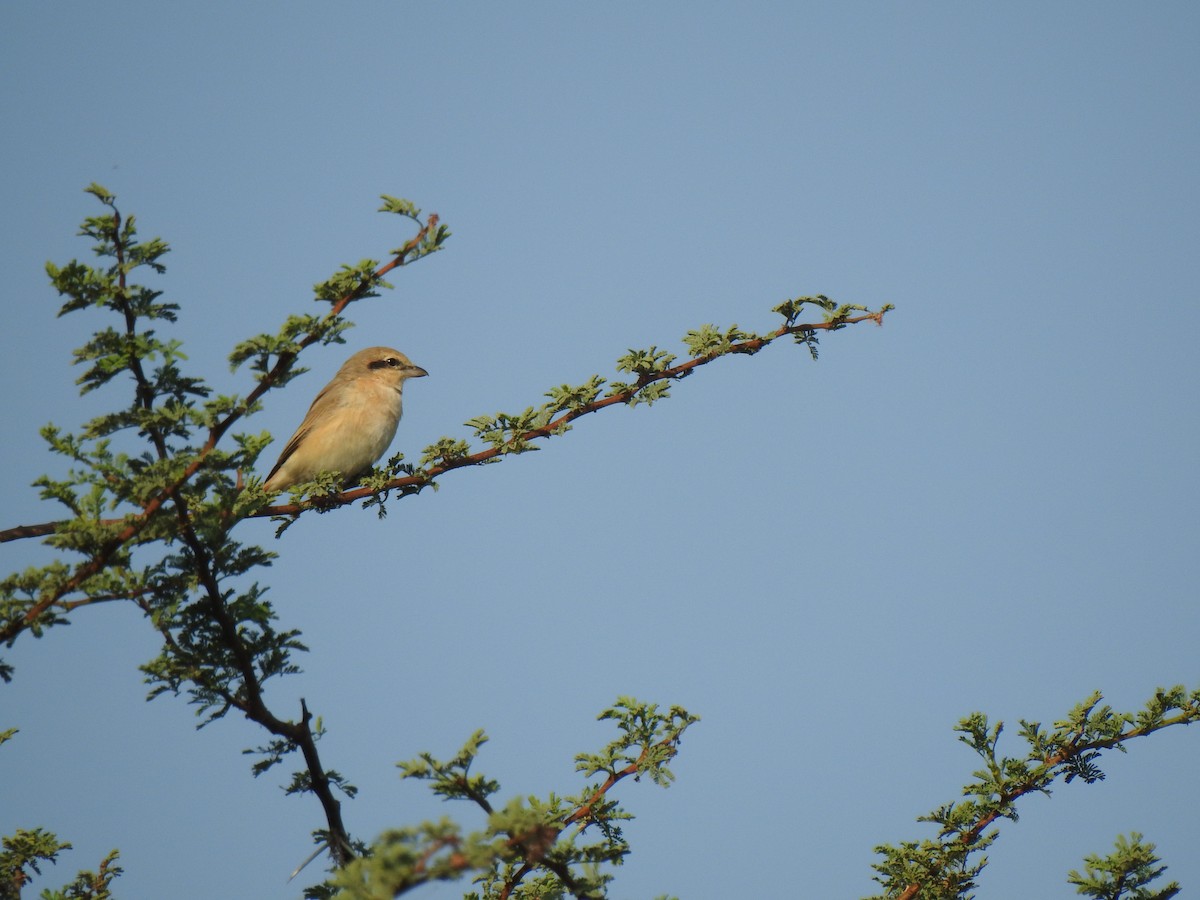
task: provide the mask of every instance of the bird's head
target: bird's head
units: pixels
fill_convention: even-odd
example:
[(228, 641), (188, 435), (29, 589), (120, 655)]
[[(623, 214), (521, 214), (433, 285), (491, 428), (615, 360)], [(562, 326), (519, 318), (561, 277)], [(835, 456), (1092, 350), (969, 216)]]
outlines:
[(368, 378), (398, 390), (404, 381), (410, 378), (427, 376), (428, 372), (423, 368), (416, 365), (402, 352), (386, 347), (371, 347), (358, 352), (349, 358), (337, 375), (349, 378)]

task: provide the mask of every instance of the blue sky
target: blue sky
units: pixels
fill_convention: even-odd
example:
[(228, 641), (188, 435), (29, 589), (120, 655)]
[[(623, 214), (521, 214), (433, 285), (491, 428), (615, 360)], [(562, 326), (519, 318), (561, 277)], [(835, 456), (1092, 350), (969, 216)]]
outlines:
[[(85, 314), (59, 321), (42, 264), (90, 255), (75, 227), (99, 208), (81, 189), (96, 180), (173, 249), (161, 287), (184, 308), (178, 332), (196, 369), (221, 390), (246, 392), (249, 378), (223, 363), (234, 342), (311, 309), (310, 288), (344, 262), (383, 255), (409, 235), (375, 210), (379, 193), (399, 194), (442, 216), (455, 234), (445, 251), (395, 278), (396, 290), (355, 309), (347, 346), (311, 352), (312, 373), (271, 398), (252, 426), (286, 439), (318, 389), (355, 348), (391, 343), (432, 373), (409, 387), (396, 449), (411, 456), (475, 415), (536, 405), (550, 386), (604, 374), (628, 347), (667, 346), (703, 322), (767, 331), (776, 302), (806, 293), (897, 310), (885, 322), (826, 337), (818, 364), (790, 345), (709, 366), (652, 408), (606, 410), (536, 453), (446, 478), (440, 491), (393, 504), (385, 522), (356, 508), (302, 520), (276, 544), (265, 521), (238, 530), (281, 553), (265, 579), (285, 625), (305, 632), (304, 674), (271, 686), (269, 700), (286, 713), (304, 697), (328, 724), (323, 757), (362, 789), (343, 812), (358, 837), (454, 811), (398, 779), (393, 764), (425, 750), (450, 755), (476, 727), (493, 736), (478, 765), (511, 795), (576, 790), (571, 757), (609, 740), (594, 716), (620, 694), (686, 707), (704, 719), (687, 737), (671, 790), (623, 784), (634, 854), (618, 875), (613, 897), (866, 896), (874, 845), (929, 835), (914, 817), (953, 799), (976, 765), (950, 729), (967, 712), (1051, 722), (1097, 688), (1118, 708), (1136, 708), (1158, 685), (1197, 684), (1197, 382), (1200, 14), (1194, 4), (274, 4), (7, 4), (0, 13), (0, 158), (7, 176), (0, 254), (5, 269), (3, 526), (56, 517), (28, 484), (54, 466), (36, 434), (45, 421), (74, 427), (111, 399), (77, 396), (69, 354), (100, 321)], [(276, 772), (254, 781), (241, 751), (264, 737), (233, 718), (195, 734), (191, 709), (166, 698), (147, 704), (137, 668), (157, 647), (136, 611), (108, 605), (7, 653), (18, 679), (4, 689), (1, 726), (22, 730), (0, 753), (0, 832), (42, 824), (75, 846), (38, 886), (56, 885), (120, 847), (123, 898), (298, 897), (286, 880), (321, 821), (316, 801), (283, 797)], [(1074, 896), (1065, 873), (1130, 829), (1144, 832), (1188, 891), (1200, 886), (1194, 732), (1164, 733), (1106, 760), (1107, 781), (1028, 800), (991, 852), (978, 897)], [(5, 572), (50, 558), (28, 541), (0, 547)]]

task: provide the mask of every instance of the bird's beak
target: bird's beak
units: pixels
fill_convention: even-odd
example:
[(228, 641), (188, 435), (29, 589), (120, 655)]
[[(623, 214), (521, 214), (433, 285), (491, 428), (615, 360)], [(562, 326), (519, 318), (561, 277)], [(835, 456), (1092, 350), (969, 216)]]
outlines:
[(428, 376), (429, 373), (422, 367), (414, 365), (411, 365), (404, 371), (408, 377), (421, 377)]

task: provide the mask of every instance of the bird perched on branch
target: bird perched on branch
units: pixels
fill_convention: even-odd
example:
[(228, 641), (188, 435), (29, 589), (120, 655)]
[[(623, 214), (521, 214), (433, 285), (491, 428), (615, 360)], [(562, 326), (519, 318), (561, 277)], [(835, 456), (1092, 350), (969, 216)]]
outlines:
[(279, 491), (316, 478), (321, 472), (336, 471), (342, 476), (344, 486), (352, 483), (379, 460), (392, 442), (402, 413), (402, 386), (407, 379), (429, 375), (426, 370), (412, 363), (402, 352), (386, 347), (371, 347), (352, 355), (317, 396), (300, 426), (287, 444), (263, 486), (265, 491)]

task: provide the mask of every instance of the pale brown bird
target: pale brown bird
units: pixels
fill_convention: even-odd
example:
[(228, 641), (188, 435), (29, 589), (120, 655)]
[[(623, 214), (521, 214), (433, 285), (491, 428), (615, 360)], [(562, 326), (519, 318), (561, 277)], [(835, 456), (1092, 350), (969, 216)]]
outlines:
[(265, 491), (279, 491), (316, 478), (322, 472), (337, 472), (343, 477), (343, 485), (349, 485), (378, 461), (392, 443), (402, 412), (402, 387), (405, 379), (429, 375), (426, 370), (412, 363), (402, 352), (386, 347), (371, 347), (352, 355), (316, 397), (300, 426), (288, 442), (263, 486)]

